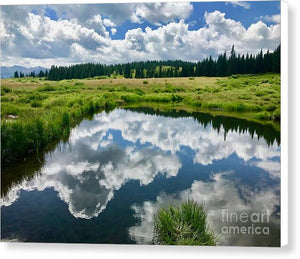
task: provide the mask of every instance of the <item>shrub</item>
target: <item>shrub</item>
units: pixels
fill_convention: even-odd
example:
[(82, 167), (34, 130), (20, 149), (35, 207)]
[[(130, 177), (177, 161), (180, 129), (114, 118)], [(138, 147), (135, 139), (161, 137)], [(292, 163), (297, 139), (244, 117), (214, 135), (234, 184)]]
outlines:
[(12, 92), (12, 90), (10, 88), (6, 87), (2, 87), (1, 90), (1, 94), (6, 93)]
[(70, 132), (70, 116), (68, 112), (63, 112), (62, 117), (61, 124), (61, 128), (63, 131), (63, 138), (65, 141), (68, 137)]
[(143, 84), (148, 84), (148, 81), (143, 81)]
[(270, 114), (268, 112), (264, 111), (265, 112), (261, 112), (257, 113), (256, 117), (258, 118), (256, 119), (263, 120), (269, 120), (270, 118)]
[(31, 107), (37, 108), (38, 107), (42, 107), (42, 102), (38, 100), (35, 100), (31, 101)]
[(212, 91), (214, 93), (215, 93), (222, 91), (218, 88), (213, 88)]
[(265, 95), (268, 93), (261, 91), (257, 92), (254, 94), (258, 97), (260, 97)]
[(138, 95), (134, 94), (130, 95), (122, 95), (121, 98), (123, 100), (127, 103), (132, 103), (137, 102), (141, 99), (140, 98)]
[(247, 105), (245, 105), (242, 103), (230, 103), (232, 104), (228, 104), (226, 107), (226, 110), (230, 111), (243, 112), (244, 112), (248, 110), (246, 106)]
[(251, 95), (249, 94), (242, 94), (238, 96), (239, 99), (244, 100), (250, 100), (251, 99)]
[(199, 205), (195, 202), (191, 201), (187, 201), (179, 206), (170, 206), (166, 209), (161, 208), (155, 218), (154, 225), (154, 243), (164, 245), (191, 245), (214, 246), (216, 245), (216, 238), (213, 232), (209, 230), (207, 220), (207, 216), (205, 211), (202, 205)]
[(276, 121), (280, 121), (281, 115), (280, 109), (276, 109), (273, 114), (272, 119)]
[(109, 111), (112, 110), (116, 107), (116, 103), (112, 101), (106, 101), (104, 105), (105, 111)]
[(107, 79), (107, 76), (96, 76), (93, 78), (98, 79)]
[(172, 101), (172, 96), (169, 94), (165, 95), (147, 95), (144, 99), (145, 101), (152, 102), (158, 102), (167, 103), (171, 101)]
[(135, 93), (139, 95), (143, 95), (146, 93), (144, 91), (138, 88), (136, 88), (132, 91)]
[(95, 105), (93, 101), (90, 101), (87, 106), (87, 110), (88, 114), (92, 115), (95, 111)]
[(11, 98), (5, 97), (1, 97), (1, 102), (10, 102)]
[(270, 104), (266, 106), (266, 110), (271, 112), (276, 110), (277, 109), (277, 105), (271, 104)]
[(50, 85), (46, 85), (42, 87), (40, 87), (36, 90), (38, 91), (42, 91), (41, 92), (45, 91), (46, 92), (51, 91), (55, 91), (56, 90), (54, 86)]
[(207, 103), (203, 106), (206, 108), (211, 109), (220, 109), (224, 106), (220, 103)]
[(183, 97), (179, 95), (173, 94), (172, 93), (171, 100), (174, 102), (178, 102), (183, 100)]

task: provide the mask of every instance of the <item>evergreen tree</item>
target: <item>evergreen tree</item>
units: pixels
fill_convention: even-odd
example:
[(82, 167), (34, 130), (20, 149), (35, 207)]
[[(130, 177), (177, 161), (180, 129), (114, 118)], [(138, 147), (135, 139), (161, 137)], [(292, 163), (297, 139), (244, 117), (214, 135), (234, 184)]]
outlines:
[(43, 70), (40, 70), (39, 75), (38, 73), (38, 77), (45, 77), (45, 74)]
[(125, 65), (124, 72), (124, 77), (126, 78), (130, 78), (131, 76), (131, 71), (129, 63)]

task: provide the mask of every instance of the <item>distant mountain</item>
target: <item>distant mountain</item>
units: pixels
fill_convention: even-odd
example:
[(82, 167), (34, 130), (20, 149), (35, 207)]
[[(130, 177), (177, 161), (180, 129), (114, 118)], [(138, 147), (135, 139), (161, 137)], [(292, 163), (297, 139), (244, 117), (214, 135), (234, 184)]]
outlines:
[(9, 67), (5, 66), (1, 66), (1, 78), (7, 78), (14, 77), (15, 70), (16, 71), (21, 72), (25, 74), (29, 74), (34, 71), (37, 75), (41, 70), (45, 71), (46, 69), (46, 68), (39, 66), (27, 68), (28, 67), (18, 66), (11, 66)]

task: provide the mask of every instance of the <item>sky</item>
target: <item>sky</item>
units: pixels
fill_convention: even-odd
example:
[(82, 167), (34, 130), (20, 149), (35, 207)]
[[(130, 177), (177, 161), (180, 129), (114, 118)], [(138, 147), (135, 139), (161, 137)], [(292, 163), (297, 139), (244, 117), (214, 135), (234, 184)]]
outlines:
[(52, 65), (68, 65), (88, 62), (110, 64), (125, 63), (134, 61), (157, 60), (173, 60), (178, 59), (190, 61), (197, 61), (210, 56), (215, 57), (225, 51), (229, 52), (233, 44), (237, 53), (243, 54), (248, 53), (256, 54), (260, 51), (274, 50), (280, 43), (280, 1), (263, 1), (207, 2), (175, 2), (90, 4), (40, 5), (1, 5), (0, 33), (1, 39), (1, 66), (21, 65), (26, 67), (41, 66), (48, 68)]

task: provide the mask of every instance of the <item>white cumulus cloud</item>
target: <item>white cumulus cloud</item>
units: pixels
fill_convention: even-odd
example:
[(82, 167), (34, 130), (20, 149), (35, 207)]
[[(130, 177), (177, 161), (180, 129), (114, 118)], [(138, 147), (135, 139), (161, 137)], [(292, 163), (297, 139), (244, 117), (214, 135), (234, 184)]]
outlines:
[(111, 28), (111, 35), (115, 35), (117, 31), (117, 29), (115, 28)]
[(268, 15), (262, 16), (259, 18), (269, 22), (274, 22), (279, 24), (281, 21), (281, 15), (279, 14), (277, 14), (275, 15), (270, 16)]
[(169, 2), (165, 3), (147, 3), (136, 5), (134, 13), (130, 16), (132, 21), (137, 23), (141, 23), (143, 19), (148, 21), (153, 24), (160, 25), (162, 23), (166, 23), (171, 21), (175, 19), (184, 19), (188, 17), (193, 9), (193, 6), (189, 3), (186, 2), (170, 3)]
[(229, 3), (233, 5), (233, 6), (237, 6), (242, 7), (246, 9), (250, 9), (251, 6), (249, 2), (241, 1), (229, 1), (231, 2), (227, 2), (227, 4)]
[[(229, 51), (234, 43), (237, 52), (243, 54), (247, 52), (255, 54), (261, 50), (266, 51), (267, 49), (274, 50), (280, 43), (280, 23), (267, 25), (262, 21), (270, 18), (264, 18), (252, 24), (247, 28), (240, 22), (226, 17), (226, 14), (217, 10), (213, 12), (205, 12), (204, 19), (205, 25), (192, 30), (189, 27), (189, 23), (184, 20), (190, 14), (192, 7), (186, 3), (149, 3), (145, 4), (135, 4), (129, 5), (131, 9), (126, 13), (128, 19), (134, 17), (139, 22), (147, 21), (158, 26), (153, 28), (149, 27), (142, 29), (138, 23), (134, 29), (130, 29), (124, 33), (124, 38), (113, 40), (110, 36), (115, 35), (118, 30), (118, 22), (111, 17), (103, 19), (102, 15), (96, 12), (98, 5), (84, 5), (66, 6), (66, 16), (55, 21), (44, 15), (41, 6), (35, 14), (26, 8), (6, 7), (1, 10), (4, 19), (1, 21), (2, 65), (24, 65), (28, 66), (41, 65), (49, 67), (53, 64), (62, 65), (85, 62), (97, 62), (109, 64), (116, 63), (123, 63), (135, 61), (179, 59), (193, 61), (201, 60), (211, 55), (215, 57), (225, 51)], [(112, 10), (116, 5), (103, 6), (103, 10)], [(18, 15), (22, 15), (25, 19), (19, 19), (13, 14), (13, 10), (17, 11)], [(58, 6), (52, 7), (58, 12)], [(276, 15), (272, 20), (279, 20)]]

